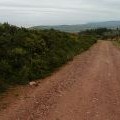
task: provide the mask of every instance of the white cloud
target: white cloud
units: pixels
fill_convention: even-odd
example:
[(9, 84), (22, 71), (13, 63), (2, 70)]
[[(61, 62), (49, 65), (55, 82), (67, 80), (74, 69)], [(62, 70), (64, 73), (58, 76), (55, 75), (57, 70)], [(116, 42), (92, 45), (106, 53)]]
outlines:
[(77, 24), (95, 21), (118, 20), (120, 19), (119, 13), (120, 9), (120, 1), (118, 0), (19, 0), (21, 1), (15, 0), (0, 0), (0, 22), (4, 22), (8, 21), (9, 23), (21, 26), (28, 26), (39, 25), (43, 25), (66, 24)]

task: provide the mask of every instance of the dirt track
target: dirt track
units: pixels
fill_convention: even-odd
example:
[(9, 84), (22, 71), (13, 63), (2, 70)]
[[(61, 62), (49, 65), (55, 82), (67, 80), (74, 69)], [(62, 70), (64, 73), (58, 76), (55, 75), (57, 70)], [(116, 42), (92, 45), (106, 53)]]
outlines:
[(104, 41), (100, 41), (93, 46), (90, 50), (74, 58), (74, 60), (70, 62), (55, 73), (51, 76), (47, 78), (36, 88), (28, 96), (23, 99), (21, 99), (14, 103), (5, 110), (0, 112), (0, 120), (120, 120), (120, 50), (114, 46), (111, 42)]

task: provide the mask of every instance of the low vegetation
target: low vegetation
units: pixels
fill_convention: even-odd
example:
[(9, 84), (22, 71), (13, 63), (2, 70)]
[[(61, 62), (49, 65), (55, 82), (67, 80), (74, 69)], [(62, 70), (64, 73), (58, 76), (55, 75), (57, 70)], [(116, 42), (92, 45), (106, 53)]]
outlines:
[(115, 41), (119, 41), (120, 39), (120, 29), (119, 28), (113, 29), (101, 28), (97, 28), (99, 29), (95, 29), (87, 30), (79, 33), (81, 34), (88, 35), (86, 34), (90, 35), (89, 34), (93, 36), (95, 36), (100, 39), (103, 40), (108, 40)]
[(6, 23), (0, 25), (0, 91), (2, 91), (9, 87), (10, 85), (23, 84), (27, 84), (29, 81), (42, 78), (48, 76), (46, 75), (50, 75), (52, 71), (59, 67), (66, 62), (71, 59), (77, 54), (88, 49), (88, 48), (96, 42), (96, 38), (92, 35), (76, 34), (66, 33), (51, 29), (52, 30), (31, 30), (24, 28), (19, 28), (15, 26), (10, 25)]

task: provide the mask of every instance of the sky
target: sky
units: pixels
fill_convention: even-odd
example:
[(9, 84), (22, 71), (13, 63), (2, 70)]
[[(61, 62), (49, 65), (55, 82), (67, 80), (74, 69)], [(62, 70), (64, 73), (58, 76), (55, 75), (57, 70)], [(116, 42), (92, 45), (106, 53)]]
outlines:
[(92, 22), (107, 21), (111, 21), (120, 20), (120, 0), (0, 0), (0, 23), (7, 22), (14, 25), (27, 27), (41, 25), (63, 25), (82, 24)]

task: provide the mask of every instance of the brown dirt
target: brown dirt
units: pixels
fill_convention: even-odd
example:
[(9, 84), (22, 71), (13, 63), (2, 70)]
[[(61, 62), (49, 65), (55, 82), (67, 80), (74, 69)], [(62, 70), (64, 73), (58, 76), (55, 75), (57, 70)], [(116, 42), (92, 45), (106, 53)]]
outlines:
[(100, 41), (93, 46), (90, 50), (76, 57), (70, 62), (52, 75), (40, 83), (38, 87), (32, 89), (30, 88), (23, 89), (24, 93), (21, 98), (16, 100), (12, 103), (5, 109), (0, 112), (0, 120), (120, 120), (120, 63), (120, 50), (114, 46), (111, 42), (107, 41)]

